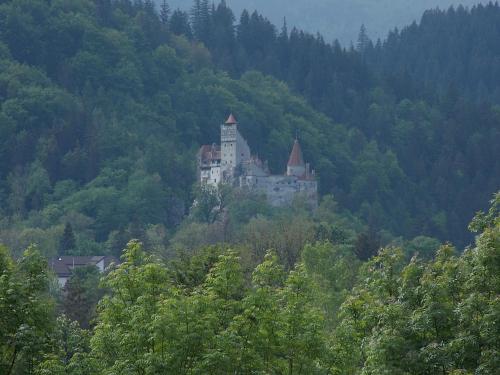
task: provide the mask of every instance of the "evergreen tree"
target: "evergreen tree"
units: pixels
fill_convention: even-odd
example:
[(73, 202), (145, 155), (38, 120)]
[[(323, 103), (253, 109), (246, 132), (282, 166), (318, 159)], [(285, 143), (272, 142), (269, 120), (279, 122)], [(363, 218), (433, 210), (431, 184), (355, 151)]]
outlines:
[(373, 46), (372, 42), (368, 36), (366, 28), (364, 24), (363, 24), (360, 29), (356, 46), (356, 50), (363, 55), (369, 52), (370, 52), (370, 48), (374, 47)]
[(369, 260), (371, 258), (376, 255), (381, 246), (380, 242), (380, 238), (371, 226), (368, 230), (361, 233), (357, 236), (356, 242), (354, 248), (354, 252), (358, 258), (363, 261)]
[(156, 14), (156, 10), (155, 3), (153, 0), (144, 0), (144, 5), (143, 7), (146, 12), (151, 15)]
[(191, 24), (194, 38), (199, 41), (204, 43), (206, 46), (210, 46), (211, 36), (211, 14), (208, 0), (195, 0), (191, 10)]
[(170, 31), (176, 35), (183, 35), (190, 39), (192, 36), (192, 32), (191, 27), (189, 23), (189, 16), (186, 12), (176, 9), (172, 14), (169, 25)]
[(289, 35), (287, 23), (286, 18), (284, 18), (282, 28), (277, 40), (278, 54), (278, 58), (280, 62), (281, 72), (287, 72), (289, 68), (290, 60), (289, 39)]
[(99, 288), (100, 273), (97, 267), (93, 266), (78, 267), (73, 269), (71, 277), (67, 281), (63, 290), (63, 299), (62, 303), (65, 315), (71, 320), (78, 322), (82, 328), (88, 329), (96, 313), (96, 307), (99, 300), (102, 296), (102, 292)]
[(163, 0), (161, 4), (160, 13), (160, 19), (163, 25), (166, 26), (168, 23), (170, 15), (170, 9), (169, 5), (166, 0)]
[(223, 67), (226, 71), (233, 72), (234, 68), (233, 62), (235, 49), (235, 39), (234, 16), (230, 8), (226, 6), (225, 1), (222, 1), (212, 12), (212, 47), (214, 58), (216, 58), (219, 66)]
[(68, 221), (65, 225), (63, 233), (59, 243), (59, 255), (68, 255), (73, 250), (75, 250), (76, 246), (76, 239), (73, 230), (72, 226)]
[(106, 26), (110, 24), (112, 13), (112, 9), (111, 0), (97, 0), (96, 3), (96, 14), (98, 19), (101, 23), (101, 24)]

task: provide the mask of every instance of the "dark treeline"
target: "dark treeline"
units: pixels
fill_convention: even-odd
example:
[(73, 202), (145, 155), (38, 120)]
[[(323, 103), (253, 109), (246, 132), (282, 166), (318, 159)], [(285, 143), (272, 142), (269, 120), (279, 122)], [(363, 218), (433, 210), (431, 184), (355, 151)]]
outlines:
[(500, 37), (498, 26), (500, 19), (500, 7), (497, 2), (484, 5), (478, 5), (469, 9), (461, 6), (449, 8), (447, 11), (429, 10), (424, 13), (419, 24), (415, 23), (402, 29), (390, 32), (384, 43), (378, 43), (374, 46), (367, 46), (365, 50), (368, 62), (389, 76), (409, 75), (413, 81), (426, 87), (428, 93), (434, 91), (443, 95), (450, 89), (456, 91), (475, 102), (500, 102), (500, 68), (498, 64), (500, 49), (497, 41)]
[[(484, 205), (498, 185), (499, 167), (497, 146), (500, 114), (493, 102), (476, 103), (455, 87), (430, 92), (408, 72), (399, 74), (397, 66), (387, 75), (381, 62), (389, 53), (392, 39), (376, 47), (362, 32), (357, 46), (349, 49), (284, 25), (280, 30), (259, 14), (243, 12), (238, 22), (224, 2), (214, 5), (206, 1), (195, 1), (191, 13), (170, 9), (166, 0), (158, 9), (152, 1), (79, 0), (58, 2), (15, 0), (0, 4), (0, 87), (2, 136), (0, 140), (0, 231), (2, 240), (17, 251), (36, 241), (47, 255), (57, 253), (69, 222), (75, 234), (74, 248), (66, 253), (83, 254), (119, 252), (129, 238), (155, 238), (164, 246), (169, 246), (194, 197), (192, 187), (195, 181), (195, 154), (199, 145), (217, 140), (219, 123), (234, 110), (253, 149), (270, 162), (271, 170), (282, 173), (294, 134), (299, 133), (306, 156), (318, 171), (322, 195), (333, 195), (341, 208), (366, 225), (366, 232), (391, 239), (390, 233), (410, 239), (421, 234), (464, 244), (472, 239), (464, 229), (475, 211)], [(463, 13), (465, 18), (500, 12), (497, 5)], [(246, 224), (252, 215), (237, 216)], [(457, 35), (456, 39), (468, 43), (469, 39)], [(452, 11), (438, 17), (454, 17)], [(494, 54), (477, 53), (486, 59)]]

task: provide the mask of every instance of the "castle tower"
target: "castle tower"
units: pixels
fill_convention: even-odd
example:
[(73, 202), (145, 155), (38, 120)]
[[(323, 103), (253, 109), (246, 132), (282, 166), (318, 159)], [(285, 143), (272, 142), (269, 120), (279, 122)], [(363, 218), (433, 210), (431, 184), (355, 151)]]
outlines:
[(306, 173), (306, 165), (304, 161), (301, 148), (299, 143), (296, 138), (289, 158), (287, 166), (287, 170), (286, 175), (289, 176), (304, 177)]
[(237, 121), (231, 113), (225, 123), (221, 125), (221, 163), (222, 181), (227, 182), (233, 177), (234, 173), (234, 169), (236, 166), (237, 144)]

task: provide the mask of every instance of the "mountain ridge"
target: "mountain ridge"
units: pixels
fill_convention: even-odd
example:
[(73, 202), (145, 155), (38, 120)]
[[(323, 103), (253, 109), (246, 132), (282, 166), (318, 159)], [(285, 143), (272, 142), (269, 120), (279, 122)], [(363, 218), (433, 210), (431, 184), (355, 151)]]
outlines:
[[(481, 3), (485, 4), (489, 1), (473, 0), (422, 0), (418, 1), (406, 0), (316, 0), (312, 1), (266, 0), (226, 0), (227, 5), (234, 10), (237, 19), (245, 8), (250, 12), (256, 10), (268, 18), (275, 24), (280, 27), (285, 17), (289, 27), (296, 27), (312, 33), (320, 32), (329, 42), (337, 39), (346, 47), (356, 43), (361, 26), (365, 25), (369, 36), (374, 40), (386, 38), (389, 31), (409, 25), (414, 21), (418, 22), (425, 10), (436, 8), (445, 10), (452, 6), (456, 7), (460, 5), (469, 7)], [(190, 0), (169, 0), (172, 9), (178, 8), (189, 10), (193, 4)], [(156, 0), (159, 5), (163, 0)], [(386, 9), (392, 9), (388, 13)]]

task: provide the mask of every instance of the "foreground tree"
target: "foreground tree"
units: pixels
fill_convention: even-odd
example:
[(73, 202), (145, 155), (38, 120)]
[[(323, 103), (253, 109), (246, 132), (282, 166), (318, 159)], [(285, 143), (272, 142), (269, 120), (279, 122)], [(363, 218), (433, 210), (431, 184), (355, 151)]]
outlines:
[(63, 289), (63, 303), (64, 312), (70, 320), (79, 322), (82, 327), (88, 329), (95, 315), (95, 311), (98, 301), (102, 296), (104, 291), (99, 288), (100, 273), (97, 267), (93, 266), (78, 267), (74, 269), (71, 276), (68, 280)]
[(42, 360), (43, 354), (51, 351), (51, 337), (54, 327), (54, 302), (49, 293), (49, 275), (46, 261), (33, 246), (29, 247), (17, 262), (13, 261), (5, 247), (0, 246), (0, 373), (8, 375), (13, 374), (33, 374), (36, 367)]
[(341, 322), (335, 331), (334, 360), (339, 373), (379, 374), (383, 373), (400, 374), (496, 374), (500, 364), (500, 346), (498, 335), (500, 325), (499, 302), (500, 282), (500, 222), (498, 213), (499, 197), (497, 193), (492, 203), (492, 207), (487, 214), (478, 214), (471, 224), (471, 229), (478, 231), (475, 247), (467, 249), (460, 257), (451, 245), (441, 246), (433, 260), (424, 263), (415, 257), (405, 266), (403, 252), (396, 249), (385, 249), (363, 266), (358, 284), (341, 308)]

